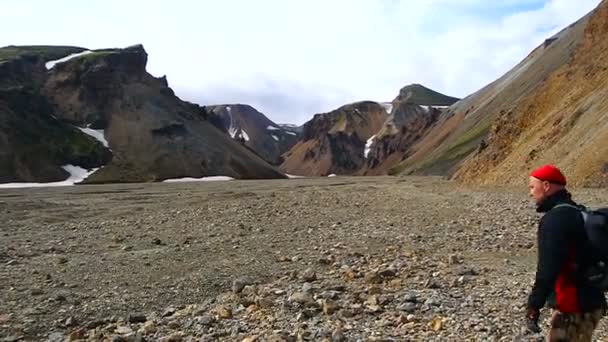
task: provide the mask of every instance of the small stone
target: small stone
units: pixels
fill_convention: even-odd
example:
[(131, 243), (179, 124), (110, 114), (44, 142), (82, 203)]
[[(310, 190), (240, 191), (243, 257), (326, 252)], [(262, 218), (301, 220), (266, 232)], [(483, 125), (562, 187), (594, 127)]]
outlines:
[(365, 273), (364, 278), (367, 283), (372, 284), (377, 284), (382, 282), (382, 279), (378, 272), (372, 271), (373, 272), (369, 272)]
[(215, 323), (215, 319), (213, 316), (209, 315), (205, 315), (201, 317), (198, 320), (199, 323), (205, 326), (210, 326)]
[(129, 314), (127, 318), (127, 321), (132, 324), (139, 323), (143, 323), (147, 321), (147, 319), (145, 315), (135, 313), (137, 314)]
[(250, 279), (246, 277), (241, 277), (239, 278), (234, 280), (232, 286), (232, 291), (236, 294), (240, 294), (245, 287), (245, 286), (252, 285), (254, 282)]
[(340, 309), (339, 305), (335, 302), (331, 300), (327, 299), (323, 301), (323, 307), (322, 309), (324, 314), (327, 315), (333, 315), (336, 311)]
[(157, 332), (157, 328), (153, 321), (147, 321), (142, 328), (143, 333), (147, 335), (149, 334), (153, 334)]
[(128, 245), (124, 246), (121, 249), (124, 251), (129, 251), (133, 250), (133, 247)]
[(327, 256), (323, 256), (318, 259), (318, 263), (324, 265), (330, 265), (332, 262), (332, 258)]
[(455, 254), (450, 254), (448, 257), (448, 264), (453, 265), (462, 263), (461, 262), (461, 260), (459, 256)]
[(72, 332), (71, 332), (68, 338), (69, 341), (74, 341), (84, 339), (85, 335), (85, 330), (83, 329), (78, 329)]
[(305, 305), (310, 305), (315, 302), (314, 301), (312, 296), (308, 293), (296, 292), (290, 296), (289, 301), (294, 302)]
[(228, 319), (232, 318), (232, 310), (229, 308), (223, 305), (218, 305), (214, 310), (214, 311), (218, 317), (224, 319)]
[(412, 293), (409, 293), (405, 295), (404, 300), (405, 302), (416, 303), (417, 303), (417, 298), (416, 294)]
[(32, 296), (36, 296), (44, 294), (44, 291), (43, 290), (38, 288), (35, 288), (31, 290), (30, 293)]
[(123, 335), (125, 335), (133, 332), (133, 331), (130, 327), (126, 326), (119, 326), (115, 329), (115, 333)]
[(155, 245), (161, 245), (162, 243), (162, 242), (159, 238), (155, 238), (152, 240), (152, 244)]
[(105, 324), (106, 322), (103, 320), (93, 320), (95, 321), (90, 321), (90, 322), (86, 324), (86, 328), (89, 329), (96, 329), (96, 328), (101, 326)]
[(407, 302), (397, 307), (398, 310), (406, 312), (411, 313), (416, 311), (416, 304), (411, 302)]
[(474, 276), (478, 275), (477, 271), (475, 269), (468, 267), (460, 267), (457, 273), (460, 276)]
[(309, 268), (304, 271), (302, 275), (302, 279), (307, 282), (312, 282), (318, 279), (315, 271), (313, 269)]
[(16, 260), (12, 259), (14, 260), (10, 260), (5, 264), (8, 266), (16, 265), (18, 263), (17, 260)]
[(430, 323), (431, 328), (435, 331), (437, 331), (441, 330), (443, 326), (443, 322), (441, 318), (437, 317), (435, 317)]
[(313, 288), (311, 283), (307, 282), (303, 284), (302, 288), (302, 292), (307, 293), (311, 293)]
[(6, 337), (1, 341), (6, 342), (15, 342), (23, 340), (24, 336), (12, 335), (10, 336)]
[(76, 326), (77, 324), (77, 322), (75, 318), (73, 317), (68, 317), (65, 322), (65, 326), (70, 327)]
[(338, 327), (333, 330), (331, 338), (332, 342), (340, 342), (345, 341), (343, 332), (341, 327)]
[(161, 315), (163, 318), (172, 316), (176, 311), (176, 309), (172, 307), (168, 307), (170, 308), (166, 308)]
[(417, 319), (415, 315), (411, 314), (409, 314), (408, 316), (407, 314), (406, 320), (409, 322), (415, 322)]
[(368, 293), (370, 295), (375, 295), (382, 294), (383, 291), (381, 287), (377, 286), (371, 286), (370, 288), (369, 286)]
[(60, 332), (53, 332), (48, 335), (47, 340), (49, 342), (63, 342), (64, 340), (64, 334)]
[(268, 309), (273, 307), (274, 303), (271, 299), (267, 298), (258, 298), (255, 302), (255, 304), (259, 307), (264, 309)]
[(394, 278), (397, 274), (397, 272), (393, 269), (385, 269), (379, 273), (380, 276), (385, 279), (389, 279)]
[(66, 257), (62, 256), (59, 256), (61, 257), (58, 257), (57, 262), (60, 264), (65, 264), (69, 261), (68, 260)]

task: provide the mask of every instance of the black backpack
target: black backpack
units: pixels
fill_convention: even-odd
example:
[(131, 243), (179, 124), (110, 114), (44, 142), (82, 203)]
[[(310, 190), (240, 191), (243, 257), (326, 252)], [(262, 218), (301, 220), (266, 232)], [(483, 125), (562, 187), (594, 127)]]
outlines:
[(605, 292), (608, 292), (608, 208), (603, 208), (595, 210), (589, 210), (584, 207), (579, 207), (574, 205), (562, 203), (555, 206), (555, 208), (560, 207), (569, 207), (577, 209), (581, 212), (584, 222), (584, 228), (588, 238), (589, 246), (593, 261), (591, 265), (581, 270), (583, 276), (591, 286), (598, 288)]

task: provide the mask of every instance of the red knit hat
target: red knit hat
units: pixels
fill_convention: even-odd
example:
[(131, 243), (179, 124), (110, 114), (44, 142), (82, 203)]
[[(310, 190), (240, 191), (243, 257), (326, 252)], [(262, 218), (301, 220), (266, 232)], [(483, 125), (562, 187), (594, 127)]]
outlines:
[(567, 184), (565, 176), (562, 173), (558, 168), (552, 165), (544, 165), (531, 172), (530, 176), (538, 179), (544, 181), (549, 181), (547, 182), (563, 185)]

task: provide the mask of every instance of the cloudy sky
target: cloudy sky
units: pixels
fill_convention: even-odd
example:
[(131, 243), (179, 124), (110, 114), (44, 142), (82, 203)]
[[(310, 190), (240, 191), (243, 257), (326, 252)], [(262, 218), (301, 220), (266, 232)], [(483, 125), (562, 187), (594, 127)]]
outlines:
[(201, 104), (249, 103), (278, 123), (304, 123), (315, 113), (329, 111), (343, 104), (361, 100), (391, 101), (402, 87), (411, 83), (420, 83), (449, 95), (463, 97), (477, 90), (506, 72), (544, 40), (592, 10), (601, 0), (264, 0), (155, 0), (137, 1), (26, 0), (3, 3), (0, 15), (0, 46), (40, 44), (73, 45), (92, 48), (124, 47), (139, 43), (143, 44), (149, 55), (148, 71), (156, 76), (167, 75), (170, 85), (181, 98)]

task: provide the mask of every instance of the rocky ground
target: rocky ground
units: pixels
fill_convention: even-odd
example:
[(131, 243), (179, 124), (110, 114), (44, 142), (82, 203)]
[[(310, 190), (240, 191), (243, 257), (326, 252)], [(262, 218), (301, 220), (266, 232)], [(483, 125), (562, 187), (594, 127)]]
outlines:
[[(3, 189), (0, 193), (0, 341), (32, 340), (179, 341), (525, 341), (539, 338), (521, 335), (523, 306), (534, 275), (536, 214), (523, 188), (466, 188), (437, 178), (332, 178), (168, 184), (85, 186), (48, 189)], [(576, 198), (592, 206), (608, 205), (608, 195), (602, 190), (583, 189), (575, 191)], [(608, 337), (605, 324), (598, 331), (598, 341)]]

